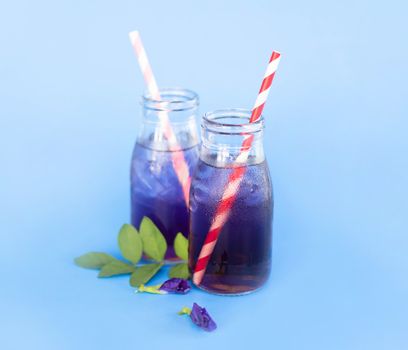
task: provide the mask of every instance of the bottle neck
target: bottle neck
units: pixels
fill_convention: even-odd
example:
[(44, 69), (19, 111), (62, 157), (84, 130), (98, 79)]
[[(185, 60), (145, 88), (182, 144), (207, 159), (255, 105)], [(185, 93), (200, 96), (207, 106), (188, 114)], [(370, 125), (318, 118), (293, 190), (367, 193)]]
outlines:
[(198, 95), (191, 91), (177, 88), (171, 89), (162, 89), (159, 93), (160, 99), (154, 98), (149, 94), (145, 94), (142, 99), (143, 113), (143, 119), (137, 142), (145, 146), (155, 150), (166, 151), (178, 149), (185, 149), (193, 147), (198, 144), (198, 137), (196, 123), (196, 116), (198, 108)]
[[(263, 146), (263, 119), (253, 124), (249, 124), (250, 111), (239, 109), (231, 109), (229, 110), (224, 110), (207, 113), (203, 118), (202, 123), (202, 144), (200, 153), (200, 157), (204, 162), (217, 167), (226, 167), (243, 166), (257, 164), (263, 162), (265, 158)], [(250, 140), (249, 144), (244, 142)], [(243, 147), (246, 143), (247, 147)]]

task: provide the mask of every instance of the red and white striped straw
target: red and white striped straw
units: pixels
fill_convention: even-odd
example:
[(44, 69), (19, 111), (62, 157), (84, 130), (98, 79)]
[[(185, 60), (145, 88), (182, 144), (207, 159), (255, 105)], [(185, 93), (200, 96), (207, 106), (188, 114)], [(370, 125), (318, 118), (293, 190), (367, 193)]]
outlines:
[[(229, 177), (227, 184), (208, 233), (205, 240), (198, 257), (193, 275), (193, 281), (197, 286), (201, 283), (209, 261), (218, 239), (220, 233), (229, 216), (233, 204), (237, 196), (240, 184), (244, 176), (246, 170), (246, 166), (239, 166), (234, 168)], [(273, 51), (254, 106), (251, 115), (249, 123), (253, 123), (259, 120), (268, 96), (272, 82), (280, 60), (280, 52)], [(251, 134), (244, 139), (241, 148), (240, 153), (236, 159), (237, 164), (245, 164), (249, 155), (254, 136)]]
[[(159, 119), (163, 127), (164, 135), (169, 143), (172, 156), (172, 164), (183, 191), (183, 193), (187, 206), (189, 202), (189, 192), (191, 180), (187, 163), (182, 148), (180, 147), (175, 134), (172, 128), (167, 111), (159, 111), (158, 114)], [(139, 33), (138, 31), (133, 31), (129, 33), (129, 37), (139, 63), (139, 65), (149, 93), (154, 100), (161, 101), (160, 92), (156, 80), (154, 76), (145, 50)]]

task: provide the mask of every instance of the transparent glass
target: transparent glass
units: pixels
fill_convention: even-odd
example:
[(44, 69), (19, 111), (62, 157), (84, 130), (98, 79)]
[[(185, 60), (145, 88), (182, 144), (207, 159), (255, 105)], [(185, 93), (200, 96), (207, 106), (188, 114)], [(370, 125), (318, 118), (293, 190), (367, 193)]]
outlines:
[[(272, 185), (263, 147), (263, 119), (249, 125), (251, 111), (240, 109), (229, 109), (205, 114), (202, 121), (202, 144), (198, 164), (193, 176), (190, 193), (189, 269), (193, 271), (205, 239), (224, 191), (229, 176), (235, 167), (246, 167), (244, 175), (226, 222), (223, 226), (199, 287), (212, 293), (233, 295), (248, 293), (257, 289), (265, 283), (271, 271), (273, 203)], [(247, 160), (239, 156), (243, 140), (250, 135), (254, 137)]]
[[(180, 232), (187, 237), (189, 224), (189, 214), (183, 191), (173, 167), (174, 154), (182, 152), (188, 166), (190, 174), (195, 167), (198, 159), (198, 137), (196, 123), (196, 117), (198, 106), (198, 95), (192, 91), (179, 88), (168, 88), (160, 90), (160, 100), (154, 98), (148, 93), (142, 96), (143, 116), (140, 131), (135, 144), (132, 157), (130, 177), (131, 181), (131, 222), (138, 229), (144, 216), (149, 217), (157, 226), (164, 235), (168, 245), (168, 249), (165, 259), (170, 260), (177, 260), (173, 247), (173, 241), (177, 233)], [(165, 128), (162, 122), (163, 114), (169, 118), (172, 129), (176, 137), (177, 142), (167, 139)]]

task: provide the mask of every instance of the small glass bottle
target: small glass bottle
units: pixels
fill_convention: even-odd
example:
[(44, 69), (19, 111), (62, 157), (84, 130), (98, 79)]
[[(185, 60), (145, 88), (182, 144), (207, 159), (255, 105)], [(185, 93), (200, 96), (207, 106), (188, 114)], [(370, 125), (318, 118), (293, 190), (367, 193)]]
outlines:
[[(264, 284), (270, 274), (271, 266), (272, 240), (273, 202), (272, 186), (263, 148), (263, 119), (251, 124), (249, 122), (251, 111), (240, 109), (229, 109), (216, 111), (205, 114), (202, 120), (202, 142), (199, 161), (192, 180), (190, 197), (189, 269), (193, 272), (199, 255), (226, 186), (230, 173), (237, 167), (246, 167), (245, 172), (227, 219), (219, 235), (199, 287), (207, 291), (219, 294), (243, 294), (256, 290)], [(242, 157), (238, 158), (243, 140), (249, 135), (254, 135), (248, 158), (242, 164)]]
[[(198, 138), (196, 124), (196, 115), (198, 107), (198, 96), (194, 91), (178, 88), (169, 88), (160, 90), (160, 100), (155, 99), (148, 93), (142, 96), (143, 118), (140, 131), (134, 147), (131, 164), (131, 222), (138, 229), (144, 216), (149, 217), (156, 225), (166, 238), (168, 248), (165, 258), (169, 260), (177, 260), (173, 247), (173, 242), (178, 231), (187, 237), (189, 224), (189, 215), (186, 200), (181, 186), (173, 166), (174, 152), (183, 152), (184, 158), (187, 162), (190, 174), (195, 167), (198, 159)], [(174, 147), (166, 137), (165, 128), (162, 122), (163, 112), (168, 116), (180, 150), (174, 151)]]

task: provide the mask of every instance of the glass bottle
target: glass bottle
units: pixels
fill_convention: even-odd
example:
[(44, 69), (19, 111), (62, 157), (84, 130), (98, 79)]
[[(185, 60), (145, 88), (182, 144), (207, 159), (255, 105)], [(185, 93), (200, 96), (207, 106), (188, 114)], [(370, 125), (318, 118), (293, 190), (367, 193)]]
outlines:
[[(169, 88), (160, 90), (160, 99), (155, 99), (148, 93), (142, 96), (143, 118), (139, 134), (134, 147), (131, 164), (131, 222), (138, 229), (144, 216), (149, 217), (156, 225), (166, 238), (168, 248), (165, 258), (169, 260), (177, 260), (173, 247), (173, 241), (177, 233), (181, 232), (186, 238), (188, 234), (189, 216), (187, 202), (173, 165), (173, 158), (181, 151), (191, 173), (196, 165), (198, 158), (198, 138), (196, 124), (196, 115), (198, 107), (198, 96), (194, 91), (178, 88)], [(176, 137), (177, 144), (166, 138), (166, 131), (162, 121), (163, 114), (169, 118), (172, 130)]]
[[(202, 120), (202, 142), (198, 164), (193, 176), (190, 192), (189, 268), (193, 272), (199, 255), (226, 186), (230, 173), (237, 167), (246, 167), (245, 171), (227, 219), (219, 235), (199, 287), (207, 291), (219, 294), (243, 294), (256, 290), (264, 284), (270, 274), (271, 266), (272, 239), (273, 201), (272, 185), (263, 147), (263, 119), (251, 124), (249, 122), (251, 111), (240, 109), (229, 109), (206, 113)], [(243, 140), (253, 134), (253, 140), (247, 160), (238, 157)]]

